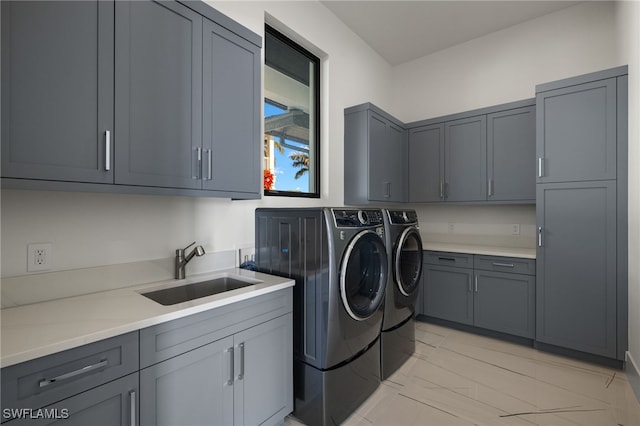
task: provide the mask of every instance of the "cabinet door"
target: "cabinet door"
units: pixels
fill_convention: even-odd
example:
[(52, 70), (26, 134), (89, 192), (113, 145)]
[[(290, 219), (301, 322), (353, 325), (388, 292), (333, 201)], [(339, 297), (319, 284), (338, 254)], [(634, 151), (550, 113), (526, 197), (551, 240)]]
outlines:
[(412, 129), (409, 133), (409, 153), (408, 157), (409, 171), (408, 181), (410, 202), (431, 202), (444, 201), (444, 124), (439, 124)]
[(369, 201), (400, 202), (405, 200), (406, 176), (406, 131), (373, 112), (369, 111), (369, 118), (369, 197)]
[(486, 116), (484, 115), (445, 123), (445, 200), (450, 201), (479, 201), (486, 200)]
[(613, 78), (540, 93), (537, 94), (537, 131), (538, 183), (573, 181), (606, 180), (616, 178), (616, 79)]
[(424, 280), (423, 304), (426, 315), (433, 317), (471, 325), (473, 324), (473, 286), (472, 282), (473, 274), (473, 269), (434, 266), (428, 265), (424, 271)]
[(537, 220), (539, 228), (539, 246), (537, 251), (536, 326), (536, 340), (558, 346), (609, 357), (616, 357), (616, 182), (611, 181), (537, 185)]
[(13, 425), (44, 425), (79, 426), (93, 425), (100, 426), (129, 426), (139, 424), (139, 410), (138, 373), (134, 373), (84, 392), (46, 407), (41, 411), (34, 409), (30, 415), (35, 416), (39, 414), (38, 418), (23, 418), (7, 424)]
[(535, 322), (535, 277), (524, 275), (485, 271), (476, 271), (475, 275), (474, 320), (474, 326), (528, 338), (534, 338)]
[(141, 392), (140, 409), (140, 422), (144, 425), (181, 425), (185, 426), (216, 425), (233, 425), (233, 383), (234, 379), (233, 364), (233, 337), (227, 337), (186, 353), (151, 366), (140, 371), (140, 388)]
[(260, 425), (281, 424), (283, 418), (293, 411), (293, 387), (292, 314), (288, 314), (236, 334), (234, 338), (236, 360), (235, 364), (234, 409), (234, 425)]
[(487, 115), (487, 153), (488, 201), (508, 201), (535, 200), (535, 169), (536, 165), (535, 148), (536, 141), (535, 132), (535, 106), (517, 109)]
[(200, 176), (202, 103), (202, 17), (179, 3), (144, 0), (128, 2), (116, 1), (116, 99), (116, 171), (115, 182), (121, 184), (182, 188), (201, 188)]
[(261, 145), (260, 140), (260, 48), (205, 18), (204, 22), (203, 55), (203, 112), (204, 116), (203, 143), (203, 188), (253, 194), (259, 194), (261, 189), (260, 168)]
[(114, 149), (106, 143), (106, 131), (113, 132), (113, 67), (114, 55), (113, 2), (98, 1), (40, 2), (2, 1), (2, 177), (105, 183), (113, 183), (113, 172), (106, 166)]

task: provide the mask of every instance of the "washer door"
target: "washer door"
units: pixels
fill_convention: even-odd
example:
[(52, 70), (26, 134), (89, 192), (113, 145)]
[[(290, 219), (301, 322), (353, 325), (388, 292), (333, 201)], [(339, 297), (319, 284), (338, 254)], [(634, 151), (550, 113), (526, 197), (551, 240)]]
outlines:
[(423, 249), (420, 236), (418, 230), (414, 227), (407, 227), (399, 238), (396, 246), (394, 262), (394, 272), (395, 282), (399, 290), (404, 296), (408, 296), (417, 291), (422, 270), (423, 254)]
[(340, 274), (340, 291), (343, 304), (346, 310), (352, 318), (360, 321), (368, 319), (376, 312), (383, 301), (388, 273), (386, 249), (382, 240), (378, 234), (370, 230), (366, 230), (359, 233), (351, 240), (343, 256)]

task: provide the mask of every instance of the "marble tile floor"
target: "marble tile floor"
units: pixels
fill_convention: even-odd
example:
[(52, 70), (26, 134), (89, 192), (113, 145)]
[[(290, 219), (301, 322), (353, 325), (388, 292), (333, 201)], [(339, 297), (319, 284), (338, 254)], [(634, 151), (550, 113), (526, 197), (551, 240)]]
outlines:
[[(607, 426), (640, 426), (640, 407), (623, 371), (605, 367), (543, 352), (528, 347), (421, 322), (416, 322), (416, 354), (392, 376), (381, 384), (374, 394), (351, 416), (343, 424), (349, 426), (389, 425), (480, 426), (512, 426), (574, 426), (578, 425)], [(290, 415), (285, 421), (285, 426), (297, 426), (301, 424)]]

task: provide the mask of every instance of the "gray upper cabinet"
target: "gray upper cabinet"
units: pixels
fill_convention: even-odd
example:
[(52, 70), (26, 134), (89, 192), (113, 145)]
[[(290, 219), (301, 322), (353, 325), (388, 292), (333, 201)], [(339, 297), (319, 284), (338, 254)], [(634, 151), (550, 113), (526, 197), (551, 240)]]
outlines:
[(409, 131), (408, 138), (409, 153), (408, 198), (410, 202), (514, 203), (533, 203), (535, 199), (535, 108), (533, 99), (520, 101), (408, 124)]
[(409, 175), (408, 180), (409, 194), (408, 192), (409, 202), (436, 202), (444, 200), (444, 132), (444, 123), (415, 128), (409, 131), (408, 142), (409, 150), (408, 161)]
[(113, 169), (109, 167), (114, 146), (107, 143), (107, 132), (113, 136), (113, 73), (114, 3), (101, 1), (65, 2), (16, 2), (2, 1), (2, 177), (101, 183), (113, 183)]
[(486, 116), (478, 116), (445, 123), (445, 177), (444, 192), (446, 201), (481, 201), (486, 199)]
[(261, 189), (260, 168), (260, 150), (255, 142), (260, 140), (260, 55), (260, 48), (210, 20), (204, 19), (203, 53), (204, 57), (203, 82), (203, 146), (202, 173), (203, 188), (208, 190), (229, 191), (259, 197)]
[(344, 190), (344, 198), (345, 204), (367, 204), (371, 202), (403, 202), (407, 200), (407, 132), (403, 124), (372, 104), (368, 103), (345, 109), (344, 138), (344, 171), (345, 175)]
[(116, 2), (116, 145), (116, 183), (134, 185), (182, 188), (200, 188), (200, 161), (202, 154), (202, 17), (190, 9), (178, 3), (146, 1)]
[(487, 115), (487, 200), (492, 201), (535, 201), (535, 150), (536, 144), (535, 121), (535, 105), (491, 114)]
[(2, 184), (3, 188), (77, 190), (86, 191), (257, 198), (261, 197), (262, 181), (260, 170), (261, 37), (199, 1), (84, 1), (2, 2)]
[(616, 78), (611, 78), (537, 93), (537, 139), (538, 183), (616, 179)]

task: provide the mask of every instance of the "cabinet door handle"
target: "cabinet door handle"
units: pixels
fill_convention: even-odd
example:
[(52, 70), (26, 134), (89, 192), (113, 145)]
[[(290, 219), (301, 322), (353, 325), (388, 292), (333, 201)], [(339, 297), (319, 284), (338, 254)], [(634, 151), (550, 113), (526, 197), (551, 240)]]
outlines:
[(542, 239), (542, 227), (538, 227), (538, 246), (541, 247), (542, 247), (543, 242)]
[(439, 262), (440, 261), (453, 262), (455, 263), (456, 259), (454, 258), (442, 257), (438, 257)]
[(129, 395), (130, 399), (130, 426), (136, 426), (136, 392), (134, 391), (130, 391)]
[(493, 262), (492, 265), (494, 266), (501, 267), (505, 267), (514, 268), (515, 266), (514, 264), (498, 262)]
[(468, 282), (468, 290), (469, 292), (473, 292), (472, 283), (472, 277), (473, 276), (469, 275)]
[(111, 131), (106, 129), (105, 134), (105, 171), (110, 171), (111, 167)]
[(444, 197), (444, 183), (441, 179), (440, 184), (440, 199), (443, 199)]
[(207, 150), (208, 164), (208, 174), (207, 178), (208, 180), (212, 180), (212, 150), (210, 149)]
[(493, 195), (493, 179), (489, 179), (488, 184), (488, 197), (492, 197)]
[(540, 157), (538, 159), (538, 177), (541, 178), (542, 178), (544, 174), (543, 159), (544, 158)]
[(450, 183), (446, 182), (444, 184), (444, 199), (446, 200), (448, 197), (448, 192), (449, 184)]
[(476, 274), (475, 279), (475, 291), (477, 294), (478, 290), (478, 277)]
[(391, 182), (384, 182), (385, 188), (385, 192), (384, 197), (386, 198), (390, 198), (391, 194)]
[(245, 350), (245, 344), (241, 342), (238, 346), (240, 350), (240, 372), (237, 378), (239, 380), (243, 380), (245, 366), (244, 368), (245, 360), (244, 362)]
[(95, 364), (89, 365), (73, 371), (68, 373), (63, 374), (50, 379), (44, 379), (39, 382), (39, 387), (42, 388), (50, 385), (57, 382), (67, 380), (75, 377), (107, 366), (109, 361), (105, 359)]
[(226, 381), (226, 385), (231, 386), (233, 385), (234, 379), (234, 349), (235, 348), (231, 347), (227, 349), (227, 351), (230, 355), (230, 376), (228, 380)]

